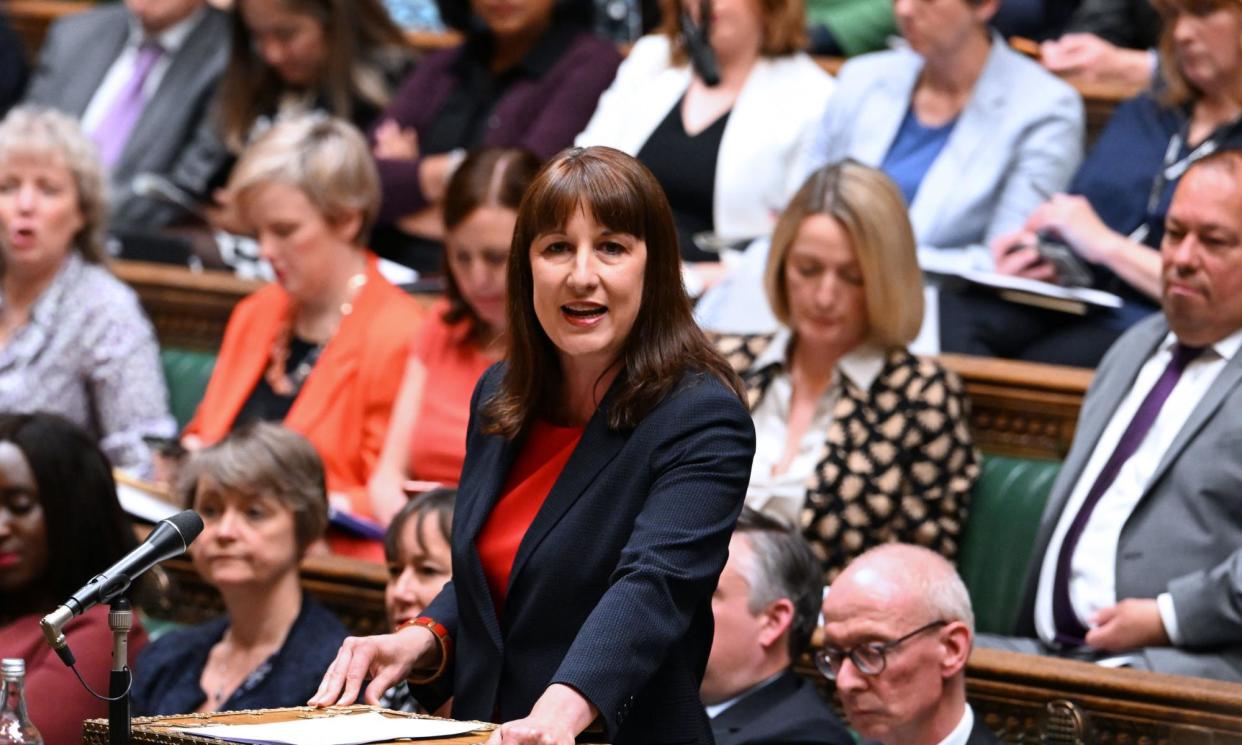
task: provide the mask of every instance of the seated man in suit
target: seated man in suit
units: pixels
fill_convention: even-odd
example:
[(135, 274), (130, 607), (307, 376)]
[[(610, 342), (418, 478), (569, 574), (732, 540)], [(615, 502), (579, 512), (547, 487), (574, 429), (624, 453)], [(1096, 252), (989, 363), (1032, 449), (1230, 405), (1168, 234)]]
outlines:
[(1107, 353), (1084, 400), (1073, 445), (1052, 491), (1035, 542), (1017, 633), (1025, 639), (982, 638), (981, 645), (1089, 657), (1113, 656), (1116, 663), (1169, 673), (1242, 681), (1242, 429), (1242, 273), (1242, 151), (1222, 151), (1194, 163), (1180, 180), (1168, 211), (1161, 251), (1162, 311), (1133, 326)]
[(823, 603), (824, 645), (815, 657), (818, 668), (834, 683), (848, 722), (864, 739), (890, 745), (1000, 745), (998, 740), (973, 713), (966, 700), (965, 666), (971, 650), (974, 633), (974, 617), (968, 592), (953, 566), (939, 554), (917, 545), (890, 543), (873, 548), (852, 561), (833, 583)]
[(134, 193), (133, 177), (146, 172), (168, 175), (208, 112), (215, 86), (227, 63), (230, 37), (227, 15), (201, 0), (126, 0), (62, 18), (51, 26), (24, 102), (54, 107), (80, 119), (84, 131), (94, 138), (110, 174), (112, 201), (111, 227), (151, 229), (154, 215), (168, 213)]
[(818, 563), (802, 536), (775, 519), (746, 507), (739, 519), (730, 543), (728, 559), (712, 599), (715, 633), (700, 693), (707, 709), (717, 745), (853, 745), (851, 736), (811, 683), (796, 676), (789, 667), (807, 647), (816, 624), (823, 583)]

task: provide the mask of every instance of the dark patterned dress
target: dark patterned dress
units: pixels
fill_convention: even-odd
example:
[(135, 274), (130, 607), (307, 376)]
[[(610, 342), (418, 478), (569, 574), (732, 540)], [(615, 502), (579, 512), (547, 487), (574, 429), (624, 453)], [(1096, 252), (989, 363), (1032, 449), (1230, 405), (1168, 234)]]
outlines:
[[(854, 557), (884, 542), (907, 542), (929, 547), (953, 561), (958, 551), (972, 488), (979, 474), (979, 458), (968, 427), (969, 407), (960, 380), (933, 360), (916, 357), (903, 349), (889, 350), (884, 367), (868, 390), (861, 390), (844, 377), (825, 437), (824, 451), (809, 482), (801, 517), (802, 530), (822, 564), (829, 584)], [(787, 372), (783, 363), (754, 368), (754, 363), (773, 339), (773, 335), (713, 336), (714, 343), (745, 382), (752, 411), (776, 376)]]

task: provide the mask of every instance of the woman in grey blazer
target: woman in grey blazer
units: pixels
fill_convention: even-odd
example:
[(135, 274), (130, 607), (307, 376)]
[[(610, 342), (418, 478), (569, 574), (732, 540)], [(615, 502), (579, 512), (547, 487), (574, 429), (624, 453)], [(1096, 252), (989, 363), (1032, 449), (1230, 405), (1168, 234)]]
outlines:
[[(903, 191), (919, 248), (919, 260), (926, 271), (992, 267), (987, 242), (1016, 228), (1047, 195), (1063, 189), (1081, 160), (1084, 116), (1081, 97), (1069, 86), (1013, 50), (987, 28), (1000, 0), (894, 0), (895, 17), (909, 47), (855, 57), (842, 68), (807, 160), (809, 171), (849, 158), (885, 171)], [(737, 270), (706, 295), (697, 317), (704, 326), (716, 331), (750, 333), (775, 330), (775, 321), (762, 305), (759, 270), (765, 263), (767, 243), (755, 242)], [(930, 290), (924, 326), (911, 348), (923, 354), (940, 351), (936, 291)]]
[(810, 161), (812, 168), (849, 157), (885, 171), (903, 190), (920, 248), (950, 249), (948, 257), (983, 269), (991, 265), (985, 244), (994, 237), (1016, 228), (1047, 195), (1065, 187), (1081, 160), (1084, 116), (1081, 99), (1073, 89), (1012, 49), (986, 25), (999, 6), (998, 0), (894, 0), (895, 16), (909, 48), (860, 56), (847, 63), (838, 75), (838, 91), (826, 109)]

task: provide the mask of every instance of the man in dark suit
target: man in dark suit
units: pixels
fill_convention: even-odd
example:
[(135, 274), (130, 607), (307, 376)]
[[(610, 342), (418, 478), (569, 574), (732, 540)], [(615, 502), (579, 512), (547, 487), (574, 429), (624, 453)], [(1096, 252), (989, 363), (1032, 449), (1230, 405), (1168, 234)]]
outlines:
[(700, 694), (707, 708), (716, 745), (852, 745), (853, 739), (811, 683), (795, 675), (789, 667), (806, 648), (816, 624), (823, 584), (820, 568), (803, 537), (780, 522), (748, 508), (742, 513), (729, 545), (729, 557), (711, 602), (716, 629)]
[(1220, 151), (1193, 164), (1179, 182), (1168, 211), (1161, 255), (1163, 311), (1135, 325), (1107, 352), (1085, 397), (1072, 447), (1051, 493), (1034, 545), (1024, 599), (1017, 618), (1017, 639), (983, 639), (982, 643), (1021, 651), (1120, 656), (1116, 662), (1160, 672), (1242, 681), (1242, 517), (1238, 502), (1242, 491), (1242, 353), (1242, 151)]
[(49, 29), (25, 102), (53, 107), (79, 118), (85, 131), (97, 141), (110, 174), (112, 197), (111, 228), (151, 228), (153, 216), (166, 211), (134, 193), (134, 177), (145, 172), (168, 175), (207, 114), (216, 85), (228, 61), (230, 32), (227, 15), (201, 0), (126, 0), (62, 18)]
[(999, 745), (999, 741), (973, 712), (966, 700), (965, 669), (974, 638), (974, 615), (966, 588), (952, 565), (940, 555), (922, 547), (905, 544), (883, 544), (857, 557), (837, 578), (823, 602), (824, 644), (815, 661), (823, 673), (834, 682), (848, 722), (863, 738), (887, 745)]

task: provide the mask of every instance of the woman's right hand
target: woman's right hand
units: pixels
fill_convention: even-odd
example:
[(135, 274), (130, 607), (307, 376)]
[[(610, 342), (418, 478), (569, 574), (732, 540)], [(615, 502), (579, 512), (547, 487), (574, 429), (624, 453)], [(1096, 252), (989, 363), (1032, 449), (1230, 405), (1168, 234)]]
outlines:
[(419, 149), (417, 132), (412, 128), (402, 128), (394, 119), (385, 119), (376, 129), (374, 134), (375, 142), (373, 149), (373, 156), (378, 159), (401, 160), (416, 160), (419, 155)]
[(364, 680), (370, 677), (371, 683), (365, 688), (364, 701), (370, 704), (377, 704), (381, 695), (389, 688), (409, 677), (415, 669), (436, 667), (440, 653), (440, 642), (430, 630), (416, 625), (397, 633), (366, 637), (349, 637), (345, 639), (335, 659), (326, 672), (316, 693), (307, 703), (312, 706), (321, 707), (352, 704), (357, 700)]

